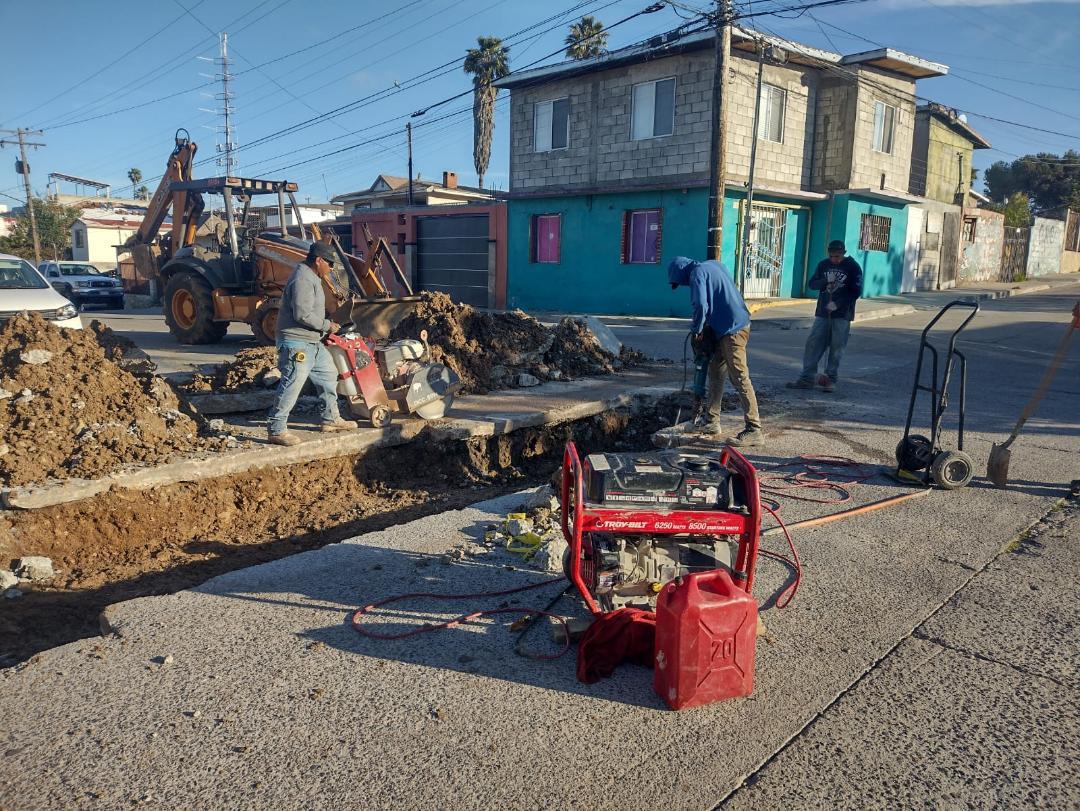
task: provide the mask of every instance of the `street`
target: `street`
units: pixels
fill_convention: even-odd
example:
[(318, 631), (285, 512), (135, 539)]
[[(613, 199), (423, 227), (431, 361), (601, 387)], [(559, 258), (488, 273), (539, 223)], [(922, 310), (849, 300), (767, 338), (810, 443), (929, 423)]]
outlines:
[[(502, 621), (482, 620), (393, 642), (361, 637), (348, 624), (353, 609), (400, 592), (482, 592), (538, 581), (502, 554), (450, 563), (442, 557), (450, 546), (479, 537), (522, 501), (513, 495), (406, 523), (216, 578), (192, 590), (122, 603), (107, 610), (110, 635), (52, 649), (0, 674), (7, 767), (0, 782), (0, 804), (7, 808), (117, 807), (140, 803), (151, 807), (622, 808), (629, 802), (674, 808), (1075, 806), (1080, 799), (1077, 671), (1080, 618), (1075, 605), (1080, 517), (1069, 483), (1080, 477), (1080, 350), (1076, 341), (1049, 394), (1013, 448), (1009, 489), (996, 490), (982, 478), (990, 445), (1007, 434), (1063, 336), (1080, 283), (985, 304), (958, 344), (969, 359), (966, 450), (977, 463), (971, 486), (794, 534), (803, 565), (803, 583), (788, 609), (773, 605), (790, 572), (775, 561), (761, 560), (755, 592), (767, 633), (758, 640), (754, 695), (679, 713), (663, 710), (647, 670), (627, 665), (594, 686), (576, 682), (572, 655), (549, 661), (522, 658)], [(807, 330), (788, 324), (754, 326), (750, 368), (762, 394), (767, 444), (749, 454), (760, 470), (806, 455), (832, 455), (888, 466), (903, 429), (919, 336), (929, 312), (855, 324), (836, 393), (792, 392), (782, 386), (797, 373)], [(451, 606), (422, 598), (373, 620), (377, 628), (398, 630), (500, 602), (498, 598)], [(674, 358), (678, 322), (615, 324), (624, 342)], [(580, 614), (580, 603), (554, 581), (512, 603)], [(850, 488), (859, 504), (904, 491), (892, 480), (877, 478)], [(782, 499), (782, 514), (790, 521), (837, 509)], [(955, 397), (945, 422), (945, 445), (955, 442)], [(162, 338), (136, 338), (160, 363)], [(921, 399), (912, 428), (926, 431), (927, 402)], [(157, 332), (146, 320), (130, 320), (131, 334)], [(540, 628), (532, 630), (529, 645), (550, 649)]]

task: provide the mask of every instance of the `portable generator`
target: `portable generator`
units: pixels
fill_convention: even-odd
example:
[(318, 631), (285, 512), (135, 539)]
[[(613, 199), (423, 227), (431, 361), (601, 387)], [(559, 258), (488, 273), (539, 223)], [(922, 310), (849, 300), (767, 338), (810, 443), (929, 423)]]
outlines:
[(602, 453), (587, 455), (583, 464), (572, 441), (565, 446), (561, 483), (561, 527), (569, 548), (564, 558), (564, 571), (594, 615), (626, 607), (656, 610), (657, 598), (667, 583), (689, 575), (720, 569), (726, 570), (737, 587), (751, 593), (758, 548), (761, 513), (757, 475), (752, 465), (738, 451), (725, 447), (716, 457), (668, 451), (641, 453)]

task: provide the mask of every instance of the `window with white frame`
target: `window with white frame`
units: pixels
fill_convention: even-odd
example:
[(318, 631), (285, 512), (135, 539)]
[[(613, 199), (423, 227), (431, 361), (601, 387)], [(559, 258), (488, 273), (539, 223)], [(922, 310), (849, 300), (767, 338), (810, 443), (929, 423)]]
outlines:
[(543, 152), (567, 148), (569, 137), (569, 98), (537, 102), (534, 107), (534, 148), (536, 152)]
[(777, 143), (783, 143), (786, 101), (787, 92), (779, 87), (767, 84), (763, 84), (761, 88), (760, 113), (758, 131), (758, 138)]
[(640, 140), (671, 135), (674, 129), (675, 83), (674, 77), (633, 85), (632, 93), (631, 140)]
[(895, 129), (898, 110), (895, 106), (889, 105), (881, 101), (876, 101), (874, 117), (874, 140), (873, 147), (875, 151), (889, 154), (893, 152)]

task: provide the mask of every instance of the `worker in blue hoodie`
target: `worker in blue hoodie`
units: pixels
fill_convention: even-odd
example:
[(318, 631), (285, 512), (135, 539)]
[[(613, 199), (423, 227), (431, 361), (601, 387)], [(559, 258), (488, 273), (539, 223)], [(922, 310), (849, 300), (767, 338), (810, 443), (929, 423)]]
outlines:
[(729, 378), (739, 396), (744, 415), (744, 429), (726, 440), (731, 445), (740, 446), (761, 444), (763, 437), (756, 396), (750, 377), (747, 358), (747, 347), (750, 330), (750, 314), (727, 268), (719, 261), (711, 260), (700, 262), (684, 257), (677, 257), (669, 265), (668, 274), (672, 289), (688, 285), (693, 310), (691, 326), (692, 340), (696, 356), (712, 355), (708, 365), (709, 389), (707, 403), (709, 427), (718, 434), (725, 377)]
[[(841, 240), (834, 240), (828, 244), (828, 258), (820, 262), (808, 282), (808, 288), (819, 291), (814, 324), (805, 344), (803, 367), (800, 377), (786, 386), (795, 389), (812, 389), (816, 381), (825, 392), (833, 393), (838, 377), (839, 364), (847, 344), (857, 299), (861, 296), (863, 287), (863, 272), (858, 262), (846, 254), (846, 246)], [(819, 363), (827, 350), (828, 356), (824, 374), (819, 376), (817, 372)]]

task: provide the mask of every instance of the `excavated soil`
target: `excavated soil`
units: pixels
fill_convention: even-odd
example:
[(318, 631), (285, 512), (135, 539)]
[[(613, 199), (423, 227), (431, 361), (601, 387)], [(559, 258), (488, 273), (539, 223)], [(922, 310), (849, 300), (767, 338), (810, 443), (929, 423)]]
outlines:
[[(565, 380), (604, 375), (647, 360), (642, 353), (625, 347), (617, 358), (602, 348), (583, 322), (567, 317), (554, 328), (549, 328), (520, 310), (504, 313), (481, 312), (468, 305), (455, 304), (445, 293), (422, 292), (419, 307), (393, 330), (390, 339), (418, 338), (422, 330), (427, 330), (432, 360), (447, 365), (461, 377), (464, 394), (478, 394), (551, 380)], [(276, 356), (274, 348), (242, 349), (234, 361), (219, 366), (213, 374), (196, 376), (185, 388), (192, 393), (232, 393), (272, 386), (276, 380)], [(532, 376), (535, 380), (522, 379), (522, 375)]]
[(33, 511), (0, 513), (0, 551), (5, 563), (25, 555), (48, 555), (58, 570), (57, 578), (0, 606), (0, 666), (8, 666), (53, 646), (99, 634), (99, 612), (112, 603), (189, 588), (220, 574), (465, 505), (546, 480), (559, 465), (566, 440), (574, 439), (583, 450), (648, 448), (651, 432), (672, 422), (680, 404), (674, 398), (637, 411), (616, 410), (573, 423), (519, 431), (498, 437), (440, 444), (422, 441), (357, 457), (329, 460), (138, 492), (119, 490), (80, 502)]
[(15, 486), (52, 479), (101, 476), (130, 465), (162, 463), (179, 454), (216, 447), (213, 440), (199, 438), (197, 424), (180, 411), (180, 405), (170, 386), (152, 375), (136, 376), (118, 363), (131, 343), (97, 323), (89, 330), (64, 330), (35, 313), (11, 318), (0, 329), (0, 449), (0, 485)]

